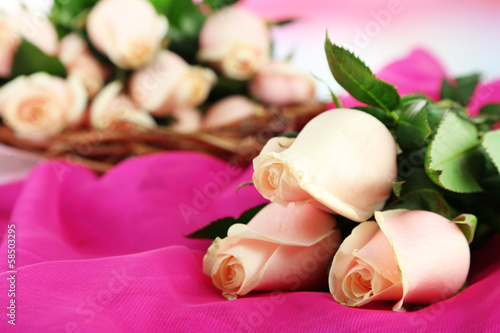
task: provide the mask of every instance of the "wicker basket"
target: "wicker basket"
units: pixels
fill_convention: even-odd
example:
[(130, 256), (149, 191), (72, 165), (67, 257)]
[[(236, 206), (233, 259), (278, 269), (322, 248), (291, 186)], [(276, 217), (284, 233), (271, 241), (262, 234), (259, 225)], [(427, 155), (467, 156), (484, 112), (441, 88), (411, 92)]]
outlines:
[(268, 108), (261, 116), (253, 116), (233, 124), (215, 130), (184, 134), (178, 133), (167, 127), (161, 127), (146, 132), (117, 130), (99, 130), (82, 127), (66, 131), (48, 141), (36, 142), (18, 138), (10, 128), (0, 124), (0, 142), (24, 150), (29, 151), (46, 158), (60, 158), (70, 160), (86, 166), (99, 173), (104, 173), (117, 163), (129, 157), (171, 150), (185, 150), (203, 152), (217, 157), (237, 165), (247, 166), (271, 137), (288, 132), (299, 132), (308, 121), (326, 109), (326, 103), (315, 102), (307, 105), (279, 108)]

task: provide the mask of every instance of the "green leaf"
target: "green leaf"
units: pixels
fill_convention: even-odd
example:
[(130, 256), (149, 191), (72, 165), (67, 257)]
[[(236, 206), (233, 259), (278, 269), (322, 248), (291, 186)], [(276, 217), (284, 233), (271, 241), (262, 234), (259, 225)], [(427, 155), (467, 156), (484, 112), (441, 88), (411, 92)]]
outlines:
[(175, 0), (149, 0), (153, 5), (159, 14), (167, 15), (165, 14), (169, 12), (168, 11), (172, 4)]
[(396, 196), (395, 200), (389, 200), (385, 209), (396, 209), (425, 210), (435, 212), (447, 218), (451, 217), (451, 210), (443, 195), (442, 190), (431, 181), (423, 168), (414, 168), (409, 176), (405, 177), (405, 180), (401, 180), (393, 183), (393, 188)]
[(287, 19), (285, 20), (273, 21), (269, 23), (273, 26), (281, 26), (290, 24), (295, 22), (296, 19)]
[(225, 7), (230, 6), (235, 4), (240, 0), (205, 0), (204, 3), (206, 3), (214, 10), (219, 10)]
[(223, 238), (227, 237), (227, 232), (230, 227), (234, 224), (239, 223), (246, 224), (262, 209), (268, 204), (266, 203), (261, 205), (254, 207), (242, 213), (240, 217), (236, 219), (232, 217), (228, 217), (216, 220), (212, 222), (207, 226), (188, 235), (187, 238), (198, 239), (214, 239), (217, 237)]
[(65, 77), (66, 73), (65, 67), (57, 57), (48, 56), (33, 44), (23, 39), (15, 55), (12, 67), (11, 77), (15, 77), (21, 75), (30, 75), (37, 72), (45, 72), (51, 75)]
[(474, 90), (478, 83), (480, 78), (480, 74), (474, 74), (456, 78), (454, 82), (445, 80), (442, 83), (441, 95), (441, 99), (449, 99), (457, 102), (464, 106), (467, 105), (472, 95)]
[(376, 78), (368, 67), (358, 58), (349, 51), (331, 43), (327, 35), (325, 41), (325, 50), (330, 69), (337, 82), (350, 94), (358, 100), (366, 104), (380, 108), (387, 112), (391, 111), (399, 105), (400, 99), (396, 88), (392, 85)]
[(481, 152), (479, 149), (480, 143), (476, 127), (469, 121), (460, 117), (455, 112), (449, 112), (443, 119), (436, 134), (432, 140), (427, 153), (426, 160), (426, 170), (430, 178), (437, 184), (448, 190), (460, 193), (474, 192), (483, 191), (477, 180), (481, 174), (484, 162)]
[(452, 220), (451, 222), (455, 223), (461, 230), (468, 241), (469, 245), (472, 242), (477, 225), (477, 217), (471, 214), (461, 214)]
[(439, 104), (433, 103), (428, 103), (427, 105), (428, 123), (432, 130), (436, 130), (443, 118), (450, 110), (450, 109), (443, 106)]
[(488, 132), (484, 135), (482, 145), (488, 155), (500, 173), (500, 130), (496, 130)]
[(418, 99), (414, 99), (402, 105), (401, 110), (399, 113), (399, 125), (396, 131), (396, 138), (399, 145), (403, 151), (408, 151), (420, 149), (424, 146), (426, 141), (432, 132), (428, 122), (427, 106), (428, 102), (424, 99), (420, 100)]
[(368, 113), (376, 118), (389, 128), (389, 129), (396, 125), (396, 120), (394, 116), (390, 113), (386, 112), (383, 110), (379, 108), (374, 107), (369, 107), (357, 106), (352, 108), (355, 109)]
[(479, 114), (471, 118), (472, 122), (479, 126), (479, 129), (483, 131), (489, 131), (494, 123), (500, 121), (500, 104), (490, 104), (481, 108)]

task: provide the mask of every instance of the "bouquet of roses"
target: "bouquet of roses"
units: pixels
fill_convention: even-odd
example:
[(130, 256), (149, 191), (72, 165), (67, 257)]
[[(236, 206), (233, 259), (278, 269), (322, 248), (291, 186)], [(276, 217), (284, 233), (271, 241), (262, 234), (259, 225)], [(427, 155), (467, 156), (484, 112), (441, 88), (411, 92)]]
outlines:
[(500, 231), (500, 130), (493, 130), (500, 119), (499, 105), (488, 105), (475, 117), (471, 117), (466, 106), (480, 77), (470, 76), (443, 83), (440, 101), (434, 101), (421, 94), (401, 96), (394, 86), (375, 77), (364, 63), (347, 50), (331, 43), (327, 36), (325, 44), (326, 54), (333, 76), (363, 107), (343, 108), (339, 99), (333, 94), (334, 108), (315, 117), (298, 134), (271, 138), (254, 161), (253, 185), (270, 203), (250, 210), (237, 219), (228, 218), (216, 221), (189, 236), (195, 238), (216, 238), (204, 257), (203, 270), (227, 299), (234, 299), (255, 290), (267, 291), (286, 290), (320, 290), (327, 285), (335, 301), (348, 306), (362, 306), (373, 301), (393, 301), (395, 311), (407, 310), (409, 305), (428, 305), (450, 297), (465, 287), (470, 263), (470, 246), (479, 246), (496, 231)]
[[(66, 158), (89, 166), (101, 172), (127, 157), (169, 149), (184, 149), (199, 150), (243, 164), (250, 162), (269, 138), (284, 131), (301, 129), (294, 119), (312, 113), (306, 120), (324, 110), (325, 104), (314, 100), (315, 84), (311, 75), (291, 65), (290, 61), (272, 59), (270, 27), (281, 22), (268, 22), (248, 11), (231, 5), (237, 1), (210, 1), (196, 4), (189, 0), (172, 1), (166, 0), (88, 0), (68, 1), (56, 0), (47, 20), (44, 16), (25, 11), (9, 14), (0, 14), (0, 119), (0, 142), (51, 157)], [(263, 140), (256, 132), (275, 118), (279, 120)]]

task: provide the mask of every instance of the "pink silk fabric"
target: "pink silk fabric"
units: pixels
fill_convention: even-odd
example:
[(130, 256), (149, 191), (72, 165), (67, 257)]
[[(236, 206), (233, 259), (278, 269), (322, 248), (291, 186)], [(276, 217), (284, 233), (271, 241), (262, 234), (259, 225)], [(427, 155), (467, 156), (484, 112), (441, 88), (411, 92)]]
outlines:
[[(500, 321), (500, 237), (496, 236), (485, 246), (474, 252), (468, 287), (457, 296), (414, 312), (392, 313), (390, 304), (378, 303), (361, 309), (349, 308), (336, 303), (327, 291), (295, 292), (255, 292), (234, 301), (227, 301), (202, 272), (202, 258), (210, 241), (190, 240), (183, 236), (217, 218), (239, 215), (243, 211), (264, 201), (252, 186), (244, 187), (235, 192), (238, 185), (251, 179), (252, 169), (237, 169), (206, 155), (187, 152), (168, 152), (125, 161), (100, 178), (85, 168), (58, 161), (45, 162), (38, 166), (24, 182), (0, 187), (0, 220), (3, 239), (0, 249), (3, 272), (0, 277), (0, 297), (2, 308), (0, 332), (261, 332), (284, 331), (333, 332), (496, 332)], [(7, 323), (8, 283), (6, 234), (7, 224), (16, 224), (16, 328)]]

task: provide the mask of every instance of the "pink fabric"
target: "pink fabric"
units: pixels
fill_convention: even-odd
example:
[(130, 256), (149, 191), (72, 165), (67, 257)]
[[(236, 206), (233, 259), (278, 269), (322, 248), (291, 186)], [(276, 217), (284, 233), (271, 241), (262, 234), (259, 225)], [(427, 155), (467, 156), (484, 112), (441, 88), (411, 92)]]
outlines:
[[(37, 166), (25, 183), (0, 187), (0, 213), (16, 225), (16, 329), (7, 324), (6, 311), (9, 272), (0, 275), (0, 301), (3, 311), (0, 332), (202, 332), (214, 331), (229, 332), (276, 331), (351, 332), (491, 332), (498, 331), (500, 319), (500, 239), (497, 235), (488, 245), (473, 253), (473, 261), (468, 288), (457, 296), (416, 312), (396, 313), (390, 311), (391, 305), (382, 303), (363, 309), (348, 308), (335, 303), (328, 292), (271, 292), (253, 293), (234, 301), (226, 301), (202, 272), (202, 257), (210, 242), (185, 239), (184, 235), (219, 217), (236, 216), (246, 209), (264, 201), (252, 187), (245, 187), (235, 194), (236, 185), (251, 178), (251, 169), (235, 171), (222, 162), (196, 153), (172, 152), (127, 160), (99, 179), (85, 168), (54, 161)], [(6, 243), (5, 238), (0, 248), (1, 265), (6, 268)], [(181, 208), (192, 213), (182, 215)], [(8, 229), (2, 223), (2, 235)]]
[[(376, 74), (377, 78), (395, 85), (400, 95), (406, 95), (416, 93), (420, 93), (434, 100), (439, 100), (442, 82), (447, 75), (445, 69), (436, 58), (425, 50), (417, 48), (406, 57), (400, 60), (394, 62), (385, 67)], [(350, 107), (363, 104), (349, 95), (340, 98), (345, 107)]]
[(500, 80), (499, 80), (488, 83), (481, 83), (477, 86), (471, 99), (468, 105), (467, 105), (470, 111), (471, 116), (475, 116), (479, 114), (481, 108), (489, 104), (500, 104)]

